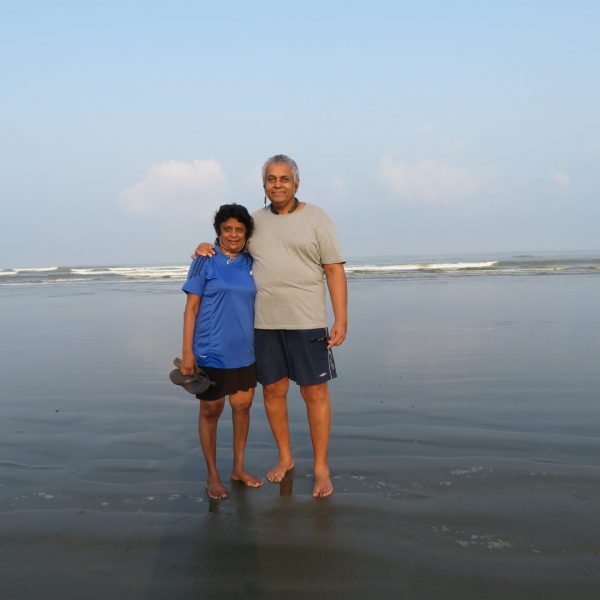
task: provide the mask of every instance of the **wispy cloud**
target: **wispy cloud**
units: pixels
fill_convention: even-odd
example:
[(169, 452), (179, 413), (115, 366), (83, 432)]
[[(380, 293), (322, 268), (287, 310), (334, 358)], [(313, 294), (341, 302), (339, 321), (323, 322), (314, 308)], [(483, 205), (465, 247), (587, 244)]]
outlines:
[(564, 171), (560, 170), (554, 170), (551, 174), (551, 180), (559, 187), (563, 189), (569, 189), (571, 182), (571, 178), (569, 174)]
[(594, 141), (596, 142), (592, 142), (585, 144), (583, 148), (586, 153), (596, 157), (600, 156), (600, 142)]
[(172, 160), (152, 166), (146, 174), (143, 180), (126, 189), (120, 194), (119, 201), (124, 210), (133, 214), (146, 216), (161, 215), (174, 209), (179, 211), (187, 209), (196, 210), (208, 206), (213, 210), (218, 198), (222, 196), (225, 180), (225, 176), (222, 168), (216, 160), (209, 159), (186, 162)]
[(380, 162), (379, 173), (381, 182), (392, 191), (397, 198), (407, 201), (434, 203), (445, 203), (458, 201), (473, 196), (478, 190), (480, 186), (479, 179), (476, 174), (464, 168), (437, 159), (429, 158), (418, 161), (394, 161), (388, 156), (383, 156)]

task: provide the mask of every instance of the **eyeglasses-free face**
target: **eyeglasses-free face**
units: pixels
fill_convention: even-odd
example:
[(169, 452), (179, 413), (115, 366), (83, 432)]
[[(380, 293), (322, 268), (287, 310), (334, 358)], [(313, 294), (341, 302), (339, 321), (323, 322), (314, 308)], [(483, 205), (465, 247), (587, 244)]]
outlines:
[(294, 182), (291, 167), (283, 163), (270, 163), (266, 168), (264, 187), (265, 193), (277, 211), (284, 211), (294, 206), (294, 199), (298, 188), (299, 182)]

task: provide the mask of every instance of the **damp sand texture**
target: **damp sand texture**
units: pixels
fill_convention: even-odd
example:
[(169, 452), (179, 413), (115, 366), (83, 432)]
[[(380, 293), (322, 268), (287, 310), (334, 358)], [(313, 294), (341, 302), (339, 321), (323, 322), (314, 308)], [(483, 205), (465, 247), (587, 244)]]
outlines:
[[(196, 437), (197, 402), (167, 380), (171, 360), (179, 351), (183, 299), (178, 283), (7, 287), (0, 289), (2, 344), (0, 418), (0, 597), (14, 600), (37, 598), (251, 598), (368, 597), (373, 594), (411, 599), (497, 598), (596, 599), (600, 588), (600, 302), (600, 276), (573, 275), (566, 277), (527, 276), (350, 280), (350, 328), (348, 342), (336, 352), (339, 379), (331, 385), (334, 414), (330, 455), (336, 493), (328, 500), (311, 499), (311, 449), (303, 403), (296, 389), (290, 392), (289, 411), (297, 469), (283, 483), (252, 490), (230, 484), (231, 498), (219, 503), (209, 502), (201, 486), (206, 472)], [(248, 469), (264, 475), (277, 457), (258, 389), (255, 397), (246, 460)], [(231, 465), (231, 419), (226, 410), (219, 424), (219, 469), (226, 476)]]

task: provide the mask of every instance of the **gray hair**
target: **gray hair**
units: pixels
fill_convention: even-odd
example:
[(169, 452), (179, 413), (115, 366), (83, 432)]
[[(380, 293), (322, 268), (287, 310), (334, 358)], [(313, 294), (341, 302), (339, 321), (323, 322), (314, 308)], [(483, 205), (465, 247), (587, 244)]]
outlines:
[(293, 159), (286, 155), (282, 154), (277, 154), (267, 159), (262, 168), (262, 174), (263, 184), (266, 183), (266, 172), (268, 167), (271, 163), (286, 164), (290, 167), (294, 184), (297, 184), (299, 181), (299, 170), (297, 164)]

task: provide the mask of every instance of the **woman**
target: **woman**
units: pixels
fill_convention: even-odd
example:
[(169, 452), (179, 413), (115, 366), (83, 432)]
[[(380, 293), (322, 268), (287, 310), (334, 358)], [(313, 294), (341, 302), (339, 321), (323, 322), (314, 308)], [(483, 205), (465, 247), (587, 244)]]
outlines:
[(229, 396), (233, 422), (233, 466), (230, 479), (241, 482), (250, 487), (260, 487), (263, 483), (261, 479), (246, 472), (244, 468), (244, 453), (249, 426), (249, 413), (257, 381), (253, 341), (254, 298), (256, 290), (251, 271), (252, 259), (244, 250), (254, 228), (253, 220), (245, 207), (235, 204), (222, 205), (215, 214), (214, 227), (217, 235), (215, 256), (209, 260), (199, 256), (193, 261), (183, 288), (187, 295), (184, 317), (182, 360), (181, 373), (193, 376), (199, 365), (216, 385), (197, 397), (200, 401), (198, 428), (201, 446), (207, 465), (206, 491), (211, 499), (224, 499), (229, 494), (221, 480), (216, 464), (216, 436), (218, 420), (224, 408), (225, 396)]

